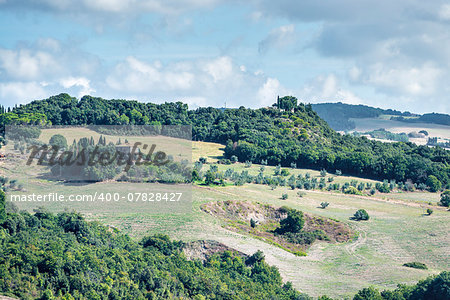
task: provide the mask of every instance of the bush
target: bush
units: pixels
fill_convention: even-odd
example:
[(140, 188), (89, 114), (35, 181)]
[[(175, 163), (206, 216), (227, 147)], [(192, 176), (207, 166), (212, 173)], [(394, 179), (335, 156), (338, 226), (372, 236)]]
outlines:
[(288, 169), (282, 169), (281, 172), (281, 176), (286, 176), (290, 175), (290, 173)]
[(441, 188), (441, 183), (435, 176), (431, 175), (429, 176), (428, 177), (426, 183), (428, 187), (430, 192), (436, 192), (440, 190)]
[(232, 155), (230, 159), (231, 163), (234, 163), (238, 162), (238, 157), (236, 155)]
[(336, 170), (335, 174), (338, 176), (341, 176), (342, 175), (342, 171), (340, 170)]
[(363, 209), (359, 209), (354, 215), (353, 219), (358, 221), (363, 220), (369, 220), (369, 215), (366, 210)]
[(441, 198), (439, 204), (440, 205), (445, 207), (449, 207), (450, 205), (450, 190), (446, 190), (441, 194)]
[(300, 232), (304, 225), (305, 220), (304, 222), (303, 212), (298, 210), (284, 207), (285, 210), (287, 210), (287, 217), (284, 219), (280, 221), (280, 227), (275, 231), (278, 233), (283, 234), (288, 232), (295, 233)]
[(256, 228), (257, 224), (257, 223), (252, 217), (250, 221), (250, 225), (252, 228)]
[(350, 194), (354, 195), (359, 194), (359, 193), (358, 189), (352, 186), (350, 186), (344, 190), (345, 195), (346, 194)]
[(325, 177), (327, 175), (327, 171), (324, 169), (323, 168), (320, 172), (320, 176)]
[(245, 168), (250, 168), (252, 166), (252, 162), (250, 161), (246, 161), (245, 164)]
[(306, 192), (302, 191), (298, 191), (297, 194), (297, 196), (301, 198), (302, 197), (306, 195)]
[(412, 268), (421, 269), (425, 269), (425, 270), (429, 268), (423, 263), (417, 262), (409, 262), (411, 263), (407, 263), (403, 264), (403, 266)]
[(321, 202), (321, 204), (320, 204), (322, 209), (324, 209), (329, 206), (329, 203), (327, 202)]
[(430, 215), (433, 213), (433, 209), (429, 208), (427, 210), (427, 214)]
[(281, 199), (284, 200), (288, 199), (288, 194), (287, 193), (283, 193)]

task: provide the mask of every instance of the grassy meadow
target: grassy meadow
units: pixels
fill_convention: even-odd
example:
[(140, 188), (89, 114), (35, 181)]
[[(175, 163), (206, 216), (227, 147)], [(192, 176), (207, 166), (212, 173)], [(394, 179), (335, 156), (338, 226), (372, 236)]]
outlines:
[[(146, 203), (135, 204), (124, 201), (116, 203), (15, 202), (20, 209), (32, 210), (44, 205), (51, 211), (77, 210), (91, 220), (96, 220), (115, 227), (137, 238), (153, 233), (165, 233), (173, 238), (188, 241), (203, 239), (216, 240), (249, 255), (260, 249), (265, 253), (267, 262), (278, 267), (284, 279), (293, 283), (294, 287), (313, 296), (326, 295), (342, 298), (353, 294), (360, 289), (372, 285), (382, 288), (393, 288), (400, 283), (414, 283), (431, 274), (450, 269), (450, 254), (449, 211), (436, 205), (440, 195), (424, 192), (377, 194), (373, 196), (361, 196), (321, 191), (306, 191), (304, 197), (298, 197), (297, 191), (283, 186), (273, 190), (267, 185), (246, 184), (242, 186), (178, 186), (108, 182), (79, 185), (70, 185), (47, 179), (45, 167), (22, 165), (19, 156), (0, 162), (0, 175), (15, 179), (22, 184), (27, 193), (41, 193), (58, 192), (67, 194), (105, 192), (125, 193), (129, 191), (166, 191), (181, 190), (191, 197), (193, 203), (187, 202), (181, 209), (168, 206), (157, 208)], [(200, 206), (206, 202), (232, 200), (259, 202), (279, 206), (286, 205), (308, 213), (322, 216), (347, 223), (358, 234), (351, 242), (336, 244), (315, 242), (304, 257), (300, 257), (255, 238), (226, 230), (223, 222), (213, 216), (201, 211)], [(214, 162), (222, 156), (223, 145), (211, 143), (192, 142), (192, 161), (205, 156), (208, 162)], [(220, 172), (232, 167), (236, 171), (248, 170), (250, 174), (258, 174), (260, 166), (255, 164), (248, 168), (242, 163), (231, 165), (219, 165)], [(360, 208), (366, 209), (371, 217), (369, 221), (354, 221), (349, 218)], [(326, 174), (334, 177), (334, 182), (343, 183), (355, 179), (361, 182), (377, 182), (367, 179)], [(421, 261), (429, 267), (428, 271), (403, 267), (404, 262)], [(296, 175), (309, 173), (314, 177), (321, 176), (317, 170), (289, 169), (290, 173)], [(91, 132), (81, 132), (77, 129), (70, 135), (76, 139)], [(55, 132), (44, 130), (41, 139), (46, 140)], [(275, 168), (266, 166), (263, 174), (272, 175)], [(429, 206), (435, 211), (431, 216), (424, 215)], [(331, 203), (326, 209), (319, 208), (322, 201)], [(289, 194), (285, 201), (280, 198), (283, 193)], [(8, 145), (7, 151), (12, 152), (12, 145)], [(203, 170), (210, 168), (206, 163)], [(127, 139), (133, 143), (133, 138)]]

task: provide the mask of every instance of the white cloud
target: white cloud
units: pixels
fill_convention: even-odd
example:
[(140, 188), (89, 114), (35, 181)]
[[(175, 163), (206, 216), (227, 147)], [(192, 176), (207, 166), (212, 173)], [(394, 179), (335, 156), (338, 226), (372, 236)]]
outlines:
[(3, 105), (12, 106), (18, 103), (26, 103), (31, 100), (44, 97), (51, 95), (44, 88), (44, 86), (36, 82), (0, 82), (0, 98)]
[(264, 84), (261, 88), (259, 88), (257, 95), (258, 95), (259, 103), (262, 106), (270, 106), (274, 103), (276, 98), (277, 100), (277, 96), (283, 96), (289, 94), (290, 94), (285, 88), (281, 86), (280, 82), (277, 79), (273, 78), (267, 78), (266, 82)]
[(356, 104), (367, 103), (367, 101), (359, 97), (349, 90), (342, 87), (336, 75), (332, 74), (329, 74), (325, 76), (319, 76), (304, 86), (304, 87), (299, 93), (300, 97), (308, 102), (341, 102), (351, 104)]
[(407, 67), (403, 66), (398, 68), (385, 66), (381, 64), (375, 64), (369, 68), (368, 73), (364, 82), (372, 84), (381, 89), (387, 89), (399, 93), (407, 94), (413, 96), (423, 96), (430, 95), (436, 92), (439, 78), (442, 73), (440, 69), (429, 63), (419, 67)]
[(219, 57), (219, 58), (205, 64), (204, 70), (210, 75), (213, 77), (215, 83), (216, 82), (229, 78), (233, 72), (233, 68), (231, 60), (231, 58), (227, 57)]
[(81, 88), (78, 94), (78, 97), (81, 97), (85, 95), (89, 95), (96, 91), (90, 86), (90, 80), (86, 78), (82, 77), (70, 77), (59, 80), (61, 81), (58, 83), (66, 89), (69, 89), (75, 87)]
[(40, 76), (54, 72), (60, 68), (52, 56), (48, 53), (40, 51), (36, 51), (34, 52), (27, 49), (21, 49), (16, 51), (2, 48), (0, 48), (0, 69), (6, 76), (21, 80), (31, 80), (39, 78)]
[(107, 88), (112, 90), (111, 97), (117, 97), (159, 100), (181, 100), (186, 101), (193, 106), (223, 106), (226, 100), (228, 107), (238, 107), (242, 105), (249, 107), (258, 107), (262, 105), (270, 105), (274, 103), (277, 95), (282, 95), (285, 90), (277, 79), (267, 77), (262, 73), (247, 72), (247, 66), (235, 62), (227, 55), (214, 58), (189, 60), (166, 64), (144, 61), (133, 57), (129, 57), (115, 66), (106, 79)]
[(259, 53), (266, 53), (269, 49), (274, 48), (282, 49), (295, 42), (296, 38), (294, 32), (295, 34), (295, 26), (292, 24), (281, 26), (273, 30), (268, 34), (266, 38), (261, 41), (258, 46)]
[(443, 20), (450, 20), (450, 4), (443, 4), (440, 8), (438, 14), (439, 17)]
[(168, 1), (164, 0), (82, 0), (78, 1), (66, 0), (45, 0), (41, 1), (29, 0), (7, 0), (0, 1), (0, 5), (4, 5), (13, 9), (24, 9), (50, 11), (62, 13), (88, 15), (98, 13), (115, 14), (119, 16), (126, 16), (147, 13), (177, 14), (195, 9), (199, 9), (211, 7), (221, 2), (218, 0), (172, 0)]

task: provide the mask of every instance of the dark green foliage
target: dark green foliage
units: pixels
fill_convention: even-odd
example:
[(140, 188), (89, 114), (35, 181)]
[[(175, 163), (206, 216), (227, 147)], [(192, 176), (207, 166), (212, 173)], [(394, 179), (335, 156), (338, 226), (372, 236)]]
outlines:
[(252, 217), (250, 221), (250, 225), (252, 228), (256, 228), (257, 227), (257, 223)]
[(305, 222), (303, 214), (303, 212), (298, 210), (285, 207), (282, 208), (287, 212), (287, 217), (281, 220), (280, 222), (280, 226), (276, 231), (277, 233), (282, 234), (289, 233), (287, 232), (293, 233), (297, 233), (301, 231), (303, 227)]
[(439, 204), (440, 205), (445, 207), (449, 207), (450, 205), (450, 190), (446, 190), (441, 194), (441, 198)]
[(358, 221), (363, 220), (369, 220), (369, 215), (366, 210), (362, 209), (360, 209), (354, 214), (353, 219)]
[(380, 293), (379, 290), (373, 287), (368, 287), (370, 288), (365, 288), (361, 290), (354, 296), (353, 300), (383, 300), (383, 298)]
[(329, 206), (329, 202), (321, 202), (321, 204), (320, 204), (322, 209), (324, 209)]
[(416, 262), (409, 262), (411, 263), (407, 263), (403, 264), (403, 266), (412, 268), (421, 269), (428, 269), (428, 268), (424, 263)]
[(167, 236), (157, 235), (144, 238), (141, 243), (137, 243), (128, 237), (97, 223), (88, 223), (77, 213), (63, 213), (56, 215), (40, 210), (34, 215), (25, 212), (9, 215), (7, 221), (0, 228), (0, 294), (7, 294), (22, 299), (62, 299), (152, 299), (311, 299), (294, 290), (289, 283), (283, 285), (281, 277), (276, 268), (268, 266), (265, 262), (263, 252), (257, 252), (245, 262), (242, 257), (229, 251), (213, 255), (204, 264), (200, 261), (188, 261), (182, 253), (182, 242), (171, 241)]
[(288, 194), (287, 193), (283, 193), (281, 199), (284, 200), (288, 199)]
[(215, 178), (216, 180), (215, 174), (216, 173), (214, 173), (210, 170), (209, 169), (206, 173), (205, 179), (205, 183), (206, 185), (210, 185), (214, 184)]
[(432, 192), (436, 192), (440, 190), (441, 188), (441, 182), (433, 175), (429, 175), (431, 176), (428, 176), (426, 183), (431, 193)]
[(429, 208), (427, 210), (427, 214), (430, 215), (433, 213), (433, 209)]
[(3, 190), (1, 188), (0, 191), (0, 224), (2, 224), (6, 219), (6, 196)]

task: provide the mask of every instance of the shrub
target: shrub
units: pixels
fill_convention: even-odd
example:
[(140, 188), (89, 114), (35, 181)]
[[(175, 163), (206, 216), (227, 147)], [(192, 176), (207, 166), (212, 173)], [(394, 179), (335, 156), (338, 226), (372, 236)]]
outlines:
[(334, 177), (328, 177), (328, 182), (333, 182), (334, 181)]
[(441, 198), (439, 204), (440, 205), (445, 207), (449, 207), (450, 205), (450, 190), (446, 190), (441, 194)]
[(304, 222), (303, 212), (301, 211), (295, 210), (297, 209), (283, 208), (288, 211), (287, 212), (287, 217), (284, 219), (280, 221), (280, 226), (277, 230), (276, 229), (277, 233), (283, 234), (288, 232), (295, 233), (300, 232), (304, 225), (305, 220)]
[(327, 171), (324, 169), (323, 169), (320, 171), (320, 175), (323, 177), (325, 177), (327, 175)]
[(306, 195), (306, 192), (302, 191), (298, 191), (297, 194), (297, 196), (301, 198), (302, 197)]
[(250, 225), (253, 229), (254, 228), (257, 226), (257, 223), (252, 217), (250, 221)]
[(441, 188), (441, 183), (435, 176), (431, 175), (429, 176), (428, 177), (426, 183), (428, 187), (430, 192), (436, 192), (440, 190)]
[(283, 193), (281, 199), (284, 200), (288, 199), (288, 194), (287, 193)]
[(199, 160), (199, 162), (203, 163), (201, 164), (206, 164), (207, 160), (208, 159), (204, 157), (200, 157)]
[(351, 186), (347, 187), (345, 190), (344, 188), (344, 193), (347, 194), (352, 194), (354, 195), (359, 194), (358, 190), (354, 186)]
[(231, 163), (234, 163), (238, 162), (238, 157), (236, 155), (232, 155), (230, 159)]
[(281, 176), (286, 176), (290, 175), (290, 173), (288, 169), (282, 169), (281, 172)]
[(430, 215), (433, 213), (433, 209), (429, 208), (427, 210), (427, 214)]
[(329, 203), (327, 202), (321, 202), (321, 204), (320, 204), (322, 209), (324, 209), (329, 206)]
[(297, 164), (295, 162), (290, 164), (291, 168), (296, 169), (297, 168)]
[(409, 262), (411, 263), (407, 263), (403, 264), (403, 266), (412, 268), (421, 269), (425, 269), (425, 270), (429, 268), (423, 263), (417, 262)]
[(340, 170), (336, 170), (335, 174), (338, 176), (341, 176), (342, 175), (342, 171)]
[(353, 219), (358, 221), (363, 220), (369, 220), (369, 215), (366, 210), (362, 209), (358, 209), (354, 215)]

